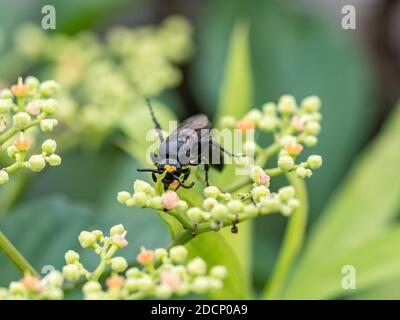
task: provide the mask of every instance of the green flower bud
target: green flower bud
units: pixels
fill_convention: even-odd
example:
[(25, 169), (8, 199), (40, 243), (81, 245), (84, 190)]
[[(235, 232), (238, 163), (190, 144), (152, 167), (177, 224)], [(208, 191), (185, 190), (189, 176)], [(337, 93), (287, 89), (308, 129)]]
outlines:
[(63, 278), (62, 274), (58, 271), (53, 271), (47, 275), (46, 276), (44, 279), (46, 283), (47, 286), (56, 287), (61, 287), (63, 284)]
[(270, 116), (274, 116), (276, 113), (277, 108), (275, 104), (276, 103), (268, 102), (270, 103), (265, 103), (262, 107), (263, 112), (267, 115)]
[(62, 161), (61, 157), (55, 154), (51, 154), (47, 159), (48, 162), (50, 166), (58, 166), (60, 165)]
[(147, 275), (146, 275), (141, 278), (138, 278), (137, 281), (137, 289), (140, 291), (147, 291), (152, 289), (153, 287), (154, 289), (154, 283), (151, 277)]
[(96, 241), (101, 241), (104, 237), (103, 232), (99, 230), (93, 230), (91, 233), (96, 237)]
[(50, 300), (61, 300), (64, 298), (64, 294), (62, 290), (63, 289), (57, 288), (51, 287), (53, 288), (46, 289), (43, 293), (45, 299)]
[(110, 260), (111, 268), (114, 271), (118, 273), (121, 272), (125, 271), (127, 269), (128, 265), (127, 261), (122, 257), (115, 257)]
[(18, 148), (14, 145), (9, 145), (11, 146), (7, 147), (7, 153), (9, 157), (14, 158), (15, 158), (16, 154), (19, 152)]
[(135, 192), (142, 192), (150, 196), (154, 196), (155, 195), (155, 191), (153, 187), (148, 183), (142, 180), (136, 180), (133, 187)]
[(0, 114), (4, 114), (9, 112), (15, 105), (11, 99), (0, 99)]
[(304, 144), (309, 147), (311, 147), (315, 146), (318, 142), (318, 138), (312, 135), (308, 135), (310, 136), (306, 136), (303, 140)]
[(157, 196), (153, 196), (149, 199), (148, 206), (157, 210), (159, 210), (163, 209), (162, 198), (163, 197)]
[(25, 84), (30, 88), (30, 91), (35, 91), (38, 87), (40, 83), (38, 79), (37, 78), (32, 76), (28, 76), (25, 80)]
[(220, 266), (215, 266), (211, 268), (210, 273), (211, 276), (221, 280), (225, 278), (227, 274), (227, 270), (225, 266), (219, 265)]
[(15, 127), (21, 130), (25, 129), (30, 123), (31, 122), (31, 118), (29, 114), (25, 112), (20, 112), (13, 116), (13, 123)]
[(199, 257), (196, 257), (187, 264), (187, 269), (190, 274), (196, 276), (204, 275), (206, 272), (207, 267), (205, 261)]
[(0, 170), (0, 185), (7, 183), (9, 181), (9, 177), (8, 173), (4, 170)]
[(135, 192), (132, 197), (133, 200), (136, 206), (138, 206), (145, 207), (147, 203), (148, 197), (144, 192)]
[(279, 157), (278, 162), (278, 166), (283, 172), (287, 172), (293, 168), (295, 164), (295, 163), (292, 157), (287, 155)]
[(251, 120), (255, 123), (258, 123), (262, 117), (263, 116), (261, 111), (257, 109), (251, 109), (246, 116), (246, 118)]
[(217, 204), (212, 208), (211, 212), (211, 216), (215, 219), (219, 220), (223, 220), (227, 215), (228, 211), (226, 206), (222, 204)]
[(270, 197), (265, 198), (262, 203), (263, 209), (267, 211), (268, 212), (274, 212), (279, 210), (281, 203), (278, 197), (274, 196), (270, 196)]
[(215, 219), (210, 222), (210, 228), (216, 232), (220, 230), (222, 226), (222, 224), (220, 220), (215, 220)]
[(312, 173), (313, 172), (309, 169), (307, 169), (303, 167), (300, 167), (296, 169), (296, 174), (297, 176), (302, 178), (311, 177)]
[(72, 282), (76, 282), (80, 277), (80, 272), (79, 267), (75, 264), (67, 264), (67, 265), (63, 267), (63, 275), (65, 278), (66, 279)]
[(50, 115), (54, 114), (58, 107), (58, 101), (54, 99), (47, 99), (43, 101), (42, 101), (41, 105), (42, 111), (48, 115)]
[(305, 130), (308, 134), (313, 135), (318, 135), (320, 133), (321, 129), (321, 125), (316, 121), (310, 121), (306, 123), (306, 126)]
[(139, 278), (137, 277), (141, 276), (141, 272), (138, 268), (134, 267), (133, 268), (129, 268), (126, 272), (126, 277), (129, 278)]
[(292, 209), (296, 209), (299, 208), (301, 203), (300, 202), (297, 198), (291, 198), (293, 199), (289, 199), (287, 203)]
[(188, 205), (186, 201), (181, 200), (180, 199), (174, 209), (178, 212), (184, 212), (188, 209)]
[(158, 260), (162, 261), (166, 258), (168, 257), (168, 253), (166, 249), (162, 248), (157, 248), (159, 249), (155, 249), (154, 254), (155, 252), (155, 258)]
[(232, 213), (237, 214), (235, 213), (240, 213), (243, 209), (243, 203), (239, 200), (232, 200), (227, 203), (228, 210)]
[(317, 169), (321, 167), (323, 161), (321, 156), (317, 155), (312, 155), (308, 157), (307, 162), (310, 168), (313, 169)]
[(253, 199), (257, 202), (261, 200), (263, 198), (270, 194), (270, 192), (268, 188), (264, 186), (256, 186), (252, 191)]
[(78, 253), (72, 250), (68, 250), (65, 254), (65, 258), (66, 264), (73, 264), (79, 261), (80, 257)]
[(280, 209), (282, 215), (286, 216), (286, 217), (291, 215), (293, 212), (293, 208), (288, 205), (282, 205)]
[(101, 285), (99, 282), (95, 281), (87, 281), (82, 288), (82, 290), (85, 294), (92, 293), (100, 292), (102, 290)]
[(166, 299), (170, 298), (173, 292), (173, 291), (169, 286), (165, 285), (159, 285), (155, 290), (155, 294), (158, 298), (162, 299)]
[(203, 201), (203, 205), (204, 209), (210, 211), (214, 206), (218, 204), (218, 201), (216, 199), (212, 198), (207, 198)]
[(301, 106), (304, 111), (309, 113), (318, 111), (320, 109), (321, 105), (321, 101), (319, 97), (317, 96), (311, 96), (304, 99), (303, 100)]
[(192, 285), (192, 291), (198, 294), (202, 294), (206, 292), (209, 288), (209, 279), (206, 277), (202, 276), (200, 277), (196, 277), (193, 282)]
[(295, 196), (295, 190), (293, 186), (288, 186), (281, 188), (278, 192), (279, 197), (283, 202), (287, 202), (287, 201)]
[(207, 186), (203, 191), (204, 196), (207, 198), (217, 198), (221, 192), (217, 187), (213, 186)]
[(209, 220), (211, 217), (211, 213), (206, 211), (201, 211), (201, 216), (203, 220)]
[(188, 253), (187, 249), (182, 245), (172, 247), (169, 251), (169, 255), (172, 261), (178, 264), (182, 264), (186, 260)]
[(118, 202), (123, 203), (121, 204), (125, 204), (130, 198), (131, 200), (131, 196), (130, 193), (126, 191), (122, 191), (117, 194), (117, 198)]
[(277, 126), (278, 124), (278, 119), (274, 116), (265, 116), (261, 118), (258, 124), (258, 127), (262, 130), (269, 132), (273, 131)]
[(48, 80), (41, 83), (39, 88), (41, 96), (46, 96), (44, 97), (53, 96), (59, 89), (59, 85), (56, 81), (52, 80)]
[(0, 92), (0, 99), (8, 100), (12, 100), (13, 99), (13, 95), (11, 91), (12, 90), (10, 90), (6, 88), (7, 89), (2, 89)]
[(186, 213), (187, 217), (192, 221), (197, 222), (201, 219), (202, 215), (202, 210), (196, 207), (192, 207), (194, 208), (190, 208)]
[(26, 289), (24, 285), (20, 282), (16, 282), (14, 281), (10, 283), (9, 287), (9, 291), (12, 295), (16, 295), (17, 296), (22, 295), (26, 293)]
[(56, 151), (57, 145), (56, 141), (51, 139), (49, 139), (44, 142), (43, 143), (41, 147), (43, 153), (47, 154), (52, 154)]
[(230, 116), (223, 116), (220, 121), (221, 121), (221, 126), (224, 128), (234, 128), (236, 123), (236, 121), (234, 117)]
[(53, 131), (55, 125), (56, 126), (58, 123), (59, 122), (55, 119), (45, 119), (40, 122), (40, 127), (43, 132), (48, 132)]
[(29, 168), (34, 172), (38, 172), (42, 171), (45, 167), (46, 164), (45, 161), (44, 157), (40, 155), (32, 155), (29, 159)]
[(292, 114), (296, 111), (297, 107), (296, 101), (294, 97), (290, 95), (285, 95), (281, 97), (278, 104), (278, 110), (283, 114), (288, 116)]
[(84, 248), (88, 248), (93, 247), (96, 243), (96, 236), (94, 235), (90, 232), (86, 231), (82, 231), (79, 236), (78, 239), (80, 243), (80, 245)]
[(113, 226), (110, 230), (110, 236), (117, 235), (121, 235), (125, 233), (126, 232), (125, 227), (121, 224), (120, 224)]

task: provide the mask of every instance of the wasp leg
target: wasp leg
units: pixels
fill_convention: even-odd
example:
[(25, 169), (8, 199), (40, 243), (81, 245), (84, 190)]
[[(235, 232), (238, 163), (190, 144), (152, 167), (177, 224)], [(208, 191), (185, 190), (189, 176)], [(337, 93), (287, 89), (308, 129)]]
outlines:
[(209, 164), (204, 164), (205, 172), (205, 180), (206, 186), (209, 186), (208, 174), (209, 168), (210, 167)]
[(182, 178), (182, 182), (185, 182), (188, 178), (191, 172), (191, 169), (189, 168), (185, 168), (187, 169), (183, 169), (182, 172), (184, 175), (183, 180)]
[(156, 173), (152, 173), (152, 178), (154, 182), (157, 182), (157, 178), (155, 174)]

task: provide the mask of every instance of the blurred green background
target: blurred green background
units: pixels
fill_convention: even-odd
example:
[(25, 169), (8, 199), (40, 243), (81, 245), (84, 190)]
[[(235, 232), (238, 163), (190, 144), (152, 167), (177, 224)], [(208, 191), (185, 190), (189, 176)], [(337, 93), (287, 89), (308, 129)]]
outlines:
[[(360, 161), (360, 153), (381, 131), (400, 94), (400, 45), (394, 31), (400, 31), (394, 12), (396, 1), (375, 1), (357, 6), (357, 30), (344, 30), (341, 26), (341, 1), (298, 1), (246, 0), (180, 1), (167, 0), (151, 1), (105, 0), (93, 1), (10, 1), (1, 1), (0, 19), (1, 25), (0, 78), (4, 84), (13, 83), (20, 72), (37, 76), (46, 75), (46, 65), (26, 65), (14, 55), (5, 67), (2, 59), (13, 45), (15, 32), (21, 24), (28, 21), (40, 25), (42, 5), (54, 4), (57, 15), (57, 29), (45, 31), (50, 34), (63, 33), (73, 36), (84, 30), (92, 30), (104, 41), (104, 34), (115, 25), (136, 26), (160, 23), (165, 17), (175, 14), (186, 16), (193, 23), (195, 47), (193, 56), (180, 67), (183, 77), (179, 85), (158, 95), (158, 99), (173, 110), (179, 119), (202, 111), (213, 117), (216, 113), (230, 39), (234, 24), (241, 21), (249, 24), (249, 47), (253, 93), (253, 107), (260, 107), (264, 102), (275, 101), (283, 94), (292, 94), (299, 100), (309, 95), (319, 95), (323, 103), (322, 133), (317, 147), (309, 152), (323, 155), (325, 165), (308, 181), (310, 204), (310, 219), (308, 230), (318, 229), (307, 234), (306, 256), (300, 260), (287, 293), (287, 298), (314, 298), (363, 297), (400, 296), (400, 288), (383, 289), (386, 283), (398, 278), (400, 287), (400, 261), (388, 259), (392, 251), (384, 252), (387, 242), (400, 244), (398, 234), (381, 236), (382, 247), (377, 247), (375, 256), (373, 237), (381, 234), (384, 225), (392, 231), (396, 226), (395, 218), (399, 208), (400, 193), (398, 167), (400, 160), (399, 131), (394, 124), (384, 132), (387, 140), (369, 148)], [(65, 151), (61, 167), (22, 179), (24, 187), (12, 186), (0, 189), (0, 227), (39, 270), (47, 263), (59, 268), (63, 262), (63, 252), (67, 249), (79, 250), (76, 238), (80, 230), (94, 228), (105, 229), (122, 222), (128, 230), (129, 251), (125, 249), (125, 254), (131, 256), (141, 246), (151, 247), (166, 246), (169, 241), (168, 229), (150, 210), (124, 207), (115, 200), (117, 191), (131, 188), (132, 181), (138, 177), (149, 179), (137, 173), (138, 161), (114, 142), (119, 133), (117, 128), (99, 145), (92, 147), (79, 143)], [(251, 230), (251, 279), (255, 293), (260, 293), (273, 269), (282, 239), (286, 218), (276, 215), (257, 219)], [(352, 264), (345, 257), (354, 255), (344, 249), (347, 242), (352, 249), (365, 244), (372, 241), (361, 261), (374, 260), (378, 265), (367, 271), (356, 294), (337, 290), (341, 276), (341, 264)], [(5, 285), (12, 279), (18, 278), (18, 272), (4, 257), (0, 255), (0, 285)], [(368, 234), (372, 233), (370, 238), (346, 239), (347, 234)], [(336, 250), (341, 254), (334, 258), (334, 246), (341, 241), (346, 244)], [(318, 269), (321, 261), (333, 260), (332, 264)], [(321, 215), (336, 217), (318, 223)], [(344, 233), (349, 223), (356, 228)], [(314, 288), (310, 283), (318, 282), (321, 288)], [(380, 182), (375, 184), (376, 175), (381, 175)], [(383, 218), (375, 221), (381, 209)], [(343, 200), (343, 193), (354, 197)], [(314, 250), (310, 241), (321, 247)], [(392, 19), (392, 24), (380, 23)], [(13, 201), (4, 205), (11, 196)], [(366, 218), (372, 223), (363, 224)], [(366, 180), (364, 174), (372, 179)]]

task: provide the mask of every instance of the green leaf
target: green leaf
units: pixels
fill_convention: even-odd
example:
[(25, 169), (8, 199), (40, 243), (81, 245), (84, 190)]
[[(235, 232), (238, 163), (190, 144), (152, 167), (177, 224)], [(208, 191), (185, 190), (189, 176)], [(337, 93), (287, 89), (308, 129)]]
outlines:
[(191, 257), (201, 256), (206, 261), (209, 267), (217, 265), (224, 265), (227, 269), (228, 273), (227, 277), (224, 281), (224, 286), (221, 290), (214, 292), (210, 295), (211, 299), (249, 299), (249, 293), (247, 273), (242, 266), (241, 260), (247, 257), (238, 257), (236, 248), (234, 248), (234, 243), (228, 240), (219, 232), (217, 233), (209, 232), (201, 234), (188, 243), (187, 246)]
[(231, 115), (238, 118), (243, 116), (246, 111), (251, 107), (252, 97), (252, 81), (251, 64), (249, 42), (249, 28), (247, 24), (243, 22), (238, 22), (235, 26), (231, 36), (228, 54), (225, 67), (224, 78), (220, 92), (219, 105), (217, 117), (217, 121), (222, 116), (227, 115)]
[(383, 131), (367, 149), (355, 163), (349, 175), (330, 202), (321, 220), (314, 229), (308, 243), (305, 253), (287, 290), (286, 298), (329, 298), (338, 294), (338, 263), (352, 264), (351, 261), (363, 261), (362, 270), (374, 270), (370, 273), (365, 272), (364, 279), (358, 287), (362, 289), (363, 284), (370, 286), (377, 283), (377, 276), (374, 272), (380, 272), (378, 281), (389, 280), (397, 273), (389, 269), (397, 266), (398, 260), (394, 257), (387, 267), (385, 262), (380, 261), (381, 266), (378, 271), (374, 269), (375, 258), (386, 259), (392, 253), (397, 253), (389, 251), (393, 244), (399, 245), (399, 234), (390, 230), (385, 234), (390, 222), (394, 219), (398, 212), (400, 195), (400, 179), (394, 179), (394, 173), (398, 171), (400, 142), (400, 104), (390, 117)]

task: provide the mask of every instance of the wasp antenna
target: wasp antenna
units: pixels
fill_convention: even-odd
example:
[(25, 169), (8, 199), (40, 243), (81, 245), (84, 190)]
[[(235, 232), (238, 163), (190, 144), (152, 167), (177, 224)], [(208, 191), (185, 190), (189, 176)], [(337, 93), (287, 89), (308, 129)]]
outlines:
[(152, 119), (153, 122), (156, 128), (157, 132), (159, 136), (160, 142), (163, 142), (164, 140), (164, 138), (161, 127), (155, 116), (151, 103), (149, 98), (146, 98), (146, 101), (149, 108)]
[(142, 169), (137, 169), (138, 172), (146, 172), (159, 173), (163, 173), (163, 170), (160, 170), (152, 168), (140, 168)]

